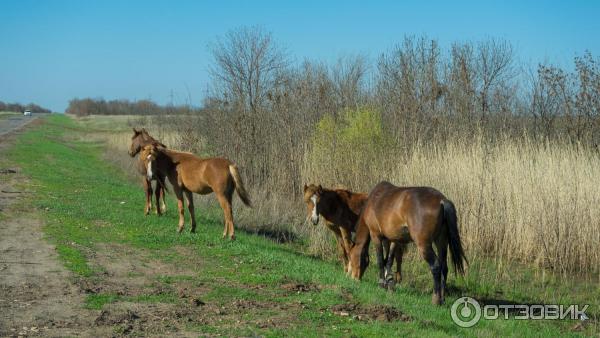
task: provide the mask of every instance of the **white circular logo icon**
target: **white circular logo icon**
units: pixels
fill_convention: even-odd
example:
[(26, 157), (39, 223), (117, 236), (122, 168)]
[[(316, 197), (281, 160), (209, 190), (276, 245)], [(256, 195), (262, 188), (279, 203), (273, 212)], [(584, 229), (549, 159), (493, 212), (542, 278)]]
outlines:
[(451, 316), (454, 322), (458, 325), (466, 328), (474, 326), (480, 319), (482, 314), (481, 307), (479, 303), (474, 299), (470, 297), (461, 297), (454, 302), (451, 308)]

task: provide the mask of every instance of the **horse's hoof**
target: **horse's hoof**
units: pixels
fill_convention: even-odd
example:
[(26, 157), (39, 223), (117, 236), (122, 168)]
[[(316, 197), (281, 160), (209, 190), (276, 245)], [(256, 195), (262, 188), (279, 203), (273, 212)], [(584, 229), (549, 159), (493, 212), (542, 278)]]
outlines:
[(191, 231), (191, 233), (196, 233), (196, 229), (194, 228), (192, 228)]
[(385, 280), (383, 279), (379, 279), (378, 283), (379, 287), (386, 289), (387, 284)]
[(432, 304), (435, 305), (441, 305), (443, 304), (443, 300), (437, 294), (433, 294), (432, 297)]
[(177, 231), (179, 233), (181, 233), (183, 231), (183, 227), (179, 227)]
[(395, 289), (395, 285), (396, 285), (395, 281), (391, 280), (387, 282), (386, 287), (387, 290), (393, 292)]
[(395, 283), (399, 284), (401, 282), (402, 278), (400, 273), (398, 272), (396, 272), (394, 276), (394, 279)]
[(235, 241), (236, 238), (235, 235), (232, 235), (228, 238), (232, 241)]

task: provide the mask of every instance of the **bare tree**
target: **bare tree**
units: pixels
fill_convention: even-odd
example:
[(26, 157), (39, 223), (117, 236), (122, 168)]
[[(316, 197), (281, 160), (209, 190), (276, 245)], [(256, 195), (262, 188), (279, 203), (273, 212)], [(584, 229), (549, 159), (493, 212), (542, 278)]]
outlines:
[(490, 39), (478, 44), (477, 50), (478, 56), (476, 60), (476, 69), (479, 81), (479, 92), (482, 116), (484, 116), (489, 110), (490, 93), (493, 87), (514, 77), (513, 61), (514, 57), (513, 50), (511, 44), (503, 40)]
[(332, 71), (332, 77), (338, 102), (341, 107), (355, 107), (360, 104), (364, 91), (364, 79), (368, 69), (368, 65), (365, 57), (358, 55), (356, 56), (352, 56), (340, 57), (337, 62)]
[(218, 88), (222, 91), (226, 99), (244, 111), (258, 112), (263, 106), (267, 93), (277, 85), (277, 73), (286, 67), (288, 63), (285, 50), (281, 48), (275, 43), (271, 34), (256, 26), (254, 27), (244, 27), (230, 31), (222, 38), (217, 39), (210, 47), (214, 60), (210, 73), (214, 79)]

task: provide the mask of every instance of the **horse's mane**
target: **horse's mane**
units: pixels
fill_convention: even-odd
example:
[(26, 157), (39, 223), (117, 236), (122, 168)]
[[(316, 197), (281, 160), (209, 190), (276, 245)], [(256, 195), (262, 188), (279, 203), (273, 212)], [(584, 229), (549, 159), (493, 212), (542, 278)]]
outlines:
[(158, 146), (165, 148), (167, 148), (167, 146), (150, 135), (146, 129), (144, 128), (142, 128), (142, 132), (141, 130), (143, 140), (147, 142), (151, 145)]

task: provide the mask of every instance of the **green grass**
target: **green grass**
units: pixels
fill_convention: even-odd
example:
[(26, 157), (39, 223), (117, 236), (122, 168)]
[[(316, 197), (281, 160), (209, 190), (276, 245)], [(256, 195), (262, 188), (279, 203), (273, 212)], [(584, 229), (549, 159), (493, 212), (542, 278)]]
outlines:
[[(48, 240), (56, 245), (60, 258), (79, 278), (97, 278), (102, 267), (92, 266), (88, 259), (101, 243), (116, 243), (150, 251), (154, 257), (170, 264), (191, 264), (200, 260), (195, 275), (159, 276), (157, 282), (167, 285), (183, 282), (196, 286), (207, 286), (211, 289), (201, 299), (217, 304), (227, 304), (240, 299), (304, 305), (290, 310), (288, 328), (262, 328), (249, 325), (232, 332), (228, 322), (221, 325), (189, 325), (200, 333), (217, 333), (229, 335), (358, 336), (394, 335), (463, 336), (549, 336), (574, 335), (569, 329), (576, 323), (564, 321), (559, 322), (506, 320), (480, 321), (474, 328), (463, 329), (453, 323), (449, 315), (450, 304), (461, 295), (493, 294), (497, 289), (476, 283), (476, 275), (461, 281), (452, 272), (448, 278), (452, 288), (459, 290), (448, 297), (446, 306), (431, 306), (431, 281), (425, 266), (404, 274), (419, 274), (399, 286), (393, 294), (376, 287), (374, 266), (370, 268), (364, 280), (360, 283), (348, 279), (336, 262), (325, 261), (305, 255), (294, 245), (282, 245), (261, 237), (238, 231), (234, 242), (221, 239), (222, 222), (219, 211), (198, 210), (198, 234), (189, 234), (189, 226), (183, 234), (175, 233), (177, 218), (172, 196), (168, 197), (169, 211), (164, 217), (142, 216), (143, 196), (139, 187), (126, 179), (124, 173), (102, 160), (102, 144), (78, 141), (77, 134), (85, 131), (85, 127), (64, 116), (49, 116), (41, 127), (24, 132), (8, 152), (9, 162), (18, 164), (31, 179), (31, 184), (36, 190), (35, 198), (26, 201), (43, 214), (46, 221), (44, 230)], [(394, 306), (409, 316), (412, 320), (391, 322), (361, 321), (336, 315), (331, 310), (332, 306), (349, 302)], [(129, 297), (101, 293), (87, 296), (85, 308), (100, 309), (107, 304), (121, 301), (175, 303), (179, 301), (172, 293)], [(287, 292), (280, 286), (290, 282), (316, 285), (317, 289), (307, 292)], [(524, 300), (533, 298), (525, 286), (518, 286), (516, 281), (516, 291)], [(278, 314), (266, 310), (244, 316), (268, 317)], [(175, 251), (176, 246), (190, 249), (191, 255), (183, 256)]]

